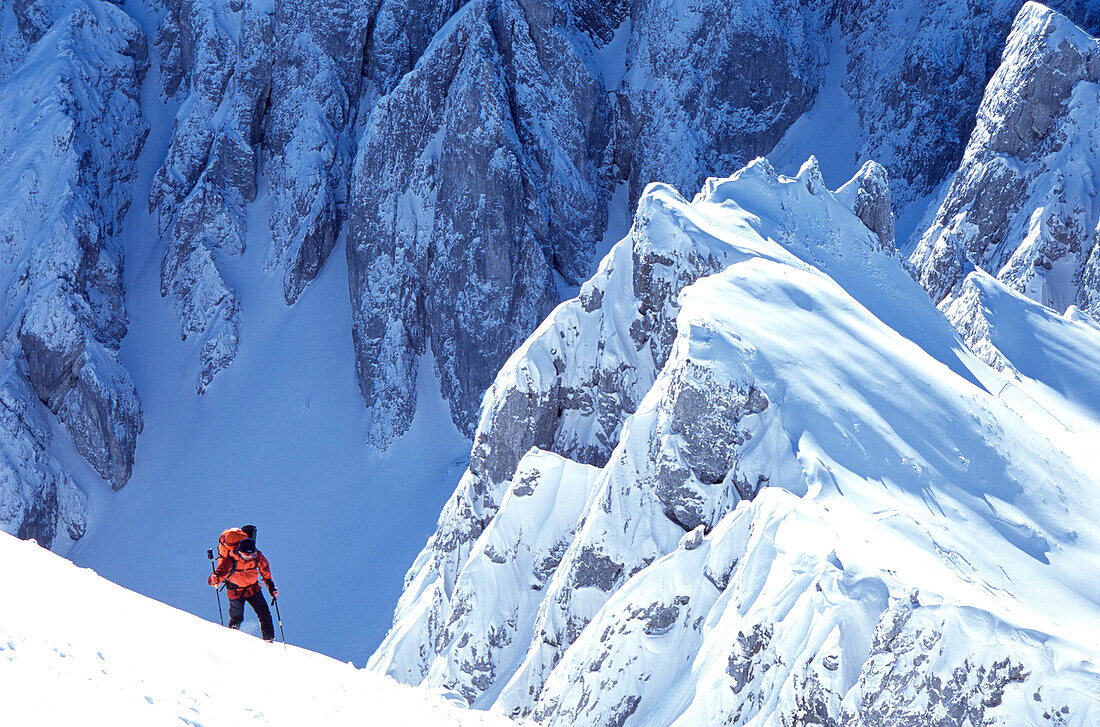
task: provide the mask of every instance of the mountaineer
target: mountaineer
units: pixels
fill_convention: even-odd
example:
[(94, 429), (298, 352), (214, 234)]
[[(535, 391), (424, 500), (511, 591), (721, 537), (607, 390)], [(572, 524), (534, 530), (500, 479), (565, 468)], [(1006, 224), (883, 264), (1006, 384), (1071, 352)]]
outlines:
[(244, 606), (246, 602), (251, 605), (260, 622), (262, 639), (269, 642), (274, 641), (274, 629), (270, 610), (260, 588), (261, 579), (274, 600), (277, 596), (277, 590), (273, 581), (268, 560), (255, 546), (255, 528), (251, 526), (226, 529), (219, 538), (217, 566), (207, 580), (210, 585), (217, 589), (224, 581), (229, 602), (229, 628), (239, 629), (244, 617)]

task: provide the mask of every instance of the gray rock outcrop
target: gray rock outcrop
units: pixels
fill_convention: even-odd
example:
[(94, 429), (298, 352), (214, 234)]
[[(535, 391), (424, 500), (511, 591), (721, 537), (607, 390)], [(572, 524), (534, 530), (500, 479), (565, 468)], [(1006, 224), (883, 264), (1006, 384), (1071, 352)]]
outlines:
[(889, 179), (887, 171), (875, 161), (867, 161), (854, 178), (837, 190), (837, 195), (871, 231), (875, 233), (883, 250), (896, 251), (894, 237), (895, 225)]
[(1100, 165), (1094, 145), (1100, 99), (1100, 44), (1064, 17), (1036, 3), (1027, 4), (1017, 18), (1000, 67), (987, 88), (965, 156), (946, 197), (910, 260), (934, 301), (948, 304), (959, 292), (969, 266), (980, 268), (1031, 298), (1060, 312), (1075, 304), (1086, 312), (1097, 312), (1100, 295), (1096, 274), (1100, 209), (1090, 180)]
[(23, 376), (12, 363), (0, 378), (0, 431), (5, 446), (0, 451), (0, 530), (27, 539), (32, 538), (45, 547), (70, 540), (79, 540), (85, 534), (87, 514), (87, 496), (75, 483), (57, 459), (52, 425), (53, 415), (38, 399)]
[(464, 7), (414, 70), (374, 108), (358, 150), (351, 193), (348, 258), (358, 376), (363, 396), (372, 408), (375, 439), (383, 443), (407, 430), (415, 410), (418, 358), (431, 350), (456, 425), (471, 432), (481, 396), (501, 363), (552, 309), (558, 299), (555, 275), (574, 285), (582, 280), (604, 225), (607, 182), (603, 157), (609, 110), (600, 80), (583, 61), (556, 5), (505, 0), (480, 0)]

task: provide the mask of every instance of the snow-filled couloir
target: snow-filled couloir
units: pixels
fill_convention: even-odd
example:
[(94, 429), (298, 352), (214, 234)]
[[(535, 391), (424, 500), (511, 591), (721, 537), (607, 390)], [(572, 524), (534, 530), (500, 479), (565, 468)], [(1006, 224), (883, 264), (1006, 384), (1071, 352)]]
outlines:
[[(758, 160), (728, 179), (711, 179), (691, 203), (667, 186), (651, 185), (640, 200), (630, 234), (615, 246), (576, 298), (561, 305), (507, 362), (485, 398), (468, 469), (408, 577), (392, 630), (370, 664), (404, 681), (456, 689), (473, 704), (555, 725), (852, 724), (1096, 724), (1100, 649), (1100, 586), (1081, 575), (1100, 567), (1100, 540), (1091, 525), (1100, 503), (1097, 466), (1083, 453), (1100, 430), (1095, 412), (1071, 405), (1084, 375), (1071, 355), (1052, 359), (1043, 382), (1005, 337), (991, 339), (1018, 366), (991, 368), (970, 350), (909, 274), (883, 232), (884, 170), (871, 163), (837, 193), (826, 189), (813, 159), (791, 178)], [(1089, 325), (1056, 317), (1029, 330), (1071, 336), (1061, 325)], [(1095, 335), (1074, 342), (1095, 347)]]

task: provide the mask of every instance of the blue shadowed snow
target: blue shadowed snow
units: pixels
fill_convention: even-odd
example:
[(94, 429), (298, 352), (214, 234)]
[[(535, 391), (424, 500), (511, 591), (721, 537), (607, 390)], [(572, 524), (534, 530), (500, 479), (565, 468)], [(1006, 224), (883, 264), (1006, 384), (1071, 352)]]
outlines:
[[(163, 250), (143, 199), (136, 200), (128, 219), (125, 277), (130, 329), (123, 343), (122, 359), (134, 379), (145, 413), (132, 479), (119, 493), (92, 491), (89, 533), (67, 554), (75, 561), (128, 588), (214, 621), (219, 617), (213, 591), (204, 581), (211, 569), (206, 553), (224, 528), (251, 522), (258, 526), (258, 545), (271, 561), (288, 642), (362, 665), (384, 636), (408, 566), (433, 530), (438, 512), (465, 467), (471, 444), (454, 429), (429, 361), (425, 359), (416, 419), (408, 434), (383, 455), (366, 445), (369, 421), (355, 378), (345, 253), (342, 236), (323, 271), (292, 308), (283, 301), (281, 272), (262, 270), (270, 239), (267, 221), (269, 204), (262, 189), (248, 221), (247, 248), (243, 256), (218, 258), (225, 278), (241, 298), (241, 342), (236, 360), (216, 378), (204, 396), (194, 393), (199, 368), (197, 346), (180, 341), (178, 322), (159, 290), (159, 268)], [(156, 100), (158, 64), (154, 62), (144, 89), (151, 130), (142, 158), (137, 189), (145, 190), (170, 141), (171, 111)], [(247, 608), (245, 628), (259, 632), (254, 617)], [(139, 17), (148, 30), (156, 21)]]
[(1087, 325), (1070, 320), (1010, 289), (989, 275), (976, 272), (971, 274), (970, 281), (980, 289), (982, 307), (990, 326), (990, 341), (1021, 375), (1044, 385), (1061, 395), (1069, 405), (1079, 407), (1085, 415), (1100, 420), (1100, 332)]

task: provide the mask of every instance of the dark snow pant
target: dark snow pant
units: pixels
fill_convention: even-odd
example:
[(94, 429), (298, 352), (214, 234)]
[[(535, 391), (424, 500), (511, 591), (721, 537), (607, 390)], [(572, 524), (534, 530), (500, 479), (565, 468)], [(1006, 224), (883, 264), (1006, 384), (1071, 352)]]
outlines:
[(274, 637), (274, 631), (271, 613), (262, 591), (258, 591), (254, 594), (244, 599), (229, 599), (229, 621), (228, 626), (238, 630), (244, 618), (244, 605), (246, 601), (251, 605), (261, 624), (261, 633), (264, 640), (271, 641)]

